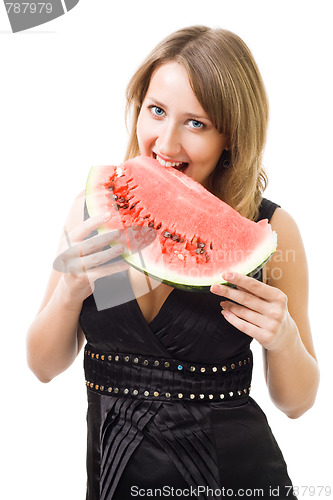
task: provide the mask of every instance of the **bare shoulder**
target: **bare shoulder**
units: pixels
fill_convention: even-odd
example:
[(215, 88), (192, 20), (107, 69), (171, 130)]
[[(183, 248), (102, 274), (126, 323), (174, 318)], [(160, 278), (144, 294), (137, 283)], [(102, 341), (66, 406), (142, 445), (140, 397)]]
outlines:
[(306, 255), (300, 231), (296, 222), (292, 216), (288, 212), (281, 208), (277, 208), (272, 217), (270, 223), (272, 228), (277, 234), (277, 250), (268, 263), (266, 268), (268, 281), (274, 286), (285, 286), (287, 281), (289, 282), (291, 277), (296, 273), (301, 278), (303, 283), (307, 279), (308, 273)]
[(272, 217), (270, 223), (272, 227), (277, 233), (280, 240), (281, 245), (285, 239), (290, 239), (291, 236), (295, 236), (295, 239), (300, 238), (300, 232), (298, 228), (297, 224), (293, 217), (285, 210), (279, 207), (274, 211), (274, 212)]
[(288, 212), (281, 208), (277, 208), (272, 217), (270, 223), (273, 229), (277, 234), (277, 249), (265, 266), (267, 284), (271, 286), (279, 288), (287, 296), (289, 313), (296, 323), (303, 342), (308, 351), (315, 357), (312, 340), (308, 312), (308, 304), (309, 286), (308, 265), (304, 246), (299, 228), (295, 220)]

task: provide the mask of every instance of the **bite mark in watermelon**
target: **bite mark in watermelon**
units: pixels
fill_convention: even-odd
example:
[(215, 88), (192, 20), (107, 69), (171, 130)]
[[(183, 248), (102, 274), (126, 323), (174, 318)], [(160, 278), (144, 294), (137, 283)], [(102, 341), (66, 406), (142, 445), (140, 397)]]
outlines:
[[(136, 242), (135, 252), (131, 252), (131, 243), (127, 240), (128, 246), (122, 256), (132, 266), (150, 276), (171, 286), (194, 291), (209, 291), (210, 286), (215, 283), (225, 283), (221, 275), (227, 271), (240, 273), (251, 276), (259, 270), (276, 250), (277, 238), (266, 218), (256, 223), (242, 216), (235, 210), (212, 194), (196, 181), (174, 168), (163, 166), (154, 158), (140, 156), (125, 162), (119, 166), (91, 167), (86, 186), (86, 203), (90, 217), (110, 211), (113, 215), (98, 231), (103, 232), (116, 228), (146, 227), (156, 231), (156, 238), (151, 238), (151, 244), (143, 241), (140, 251)], [(140, 243), (140, 231), (139, 230), (137, 238)]]

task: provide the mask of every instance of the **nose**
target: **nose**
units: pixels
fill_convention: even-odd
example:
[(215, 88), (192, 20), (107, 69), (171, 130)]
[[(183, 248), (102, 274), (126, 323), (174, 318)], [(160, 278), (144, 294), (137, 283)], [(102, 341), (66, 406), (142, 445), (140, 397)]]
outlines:
[(158, 138), (156, 142), (159, 152), (163, 155), (167, 157), (172, 158), (176, 155), (181, 151), (181, 136), (176, 124), (172, 123), (173, 122), (169, 122), (164, 124), (163, 128), (160, 131)]

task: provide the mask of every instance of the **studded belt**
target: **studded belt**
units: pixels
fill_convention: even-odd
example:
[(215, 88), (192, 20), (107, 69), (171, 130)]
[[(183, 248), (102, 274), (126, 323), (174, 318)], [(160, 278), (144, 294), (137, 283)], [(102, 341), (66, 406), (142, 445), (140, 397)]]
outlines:
[(93, 348), (90, 344), (86, 344), (84, 352), (84, 364), (86, 383), (88, 389), (103, 395), (123, 396), (148, 399), (202, 401), (216, 401), (228, 400), (249, 396), (253, 362), (251, 349), (234, 358), (230, 358), (214, 364), (184, 362), (180, 360), (128, 353), (114, 352), (106, 352)]

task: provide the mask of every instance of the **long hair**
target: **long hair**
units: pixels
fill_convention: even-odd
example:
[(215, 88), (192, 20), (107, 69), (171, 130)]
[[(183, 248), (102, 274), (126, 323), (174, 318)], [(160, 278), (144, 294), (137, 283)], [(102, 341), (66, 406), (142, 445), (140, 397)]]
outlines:
[[(263, 148), (265, 144), (268, 118), (268, 102), (263, 82), (257, 66), (249, 49), (242, 39), (230, 31), (197, 25), (178, 30), (163, 40), (149, 55), (130, 80), (126, 93), (127, 102), (126, 109), (126, 119), (131, 118), (131, 127), (126, 159), (137, 156), (139, 152), (136, 130), (138, 117), (154, 71), (163, 64), (172, 61), (180, 62), (186, 69), (192, 90), (201, 105), (218, 131), (226, 135), (230, 149), (223, 152), (214, 170), (210, 175), (208, 181), (208, 189), (215, 195), (227, 203), (244, 216), (252, 220), (256, 218), (263, 192), (267, 185), (267, 176), (262, 165)], [(222, 166), (225, 159), (231, 161), (228, 170)]]

